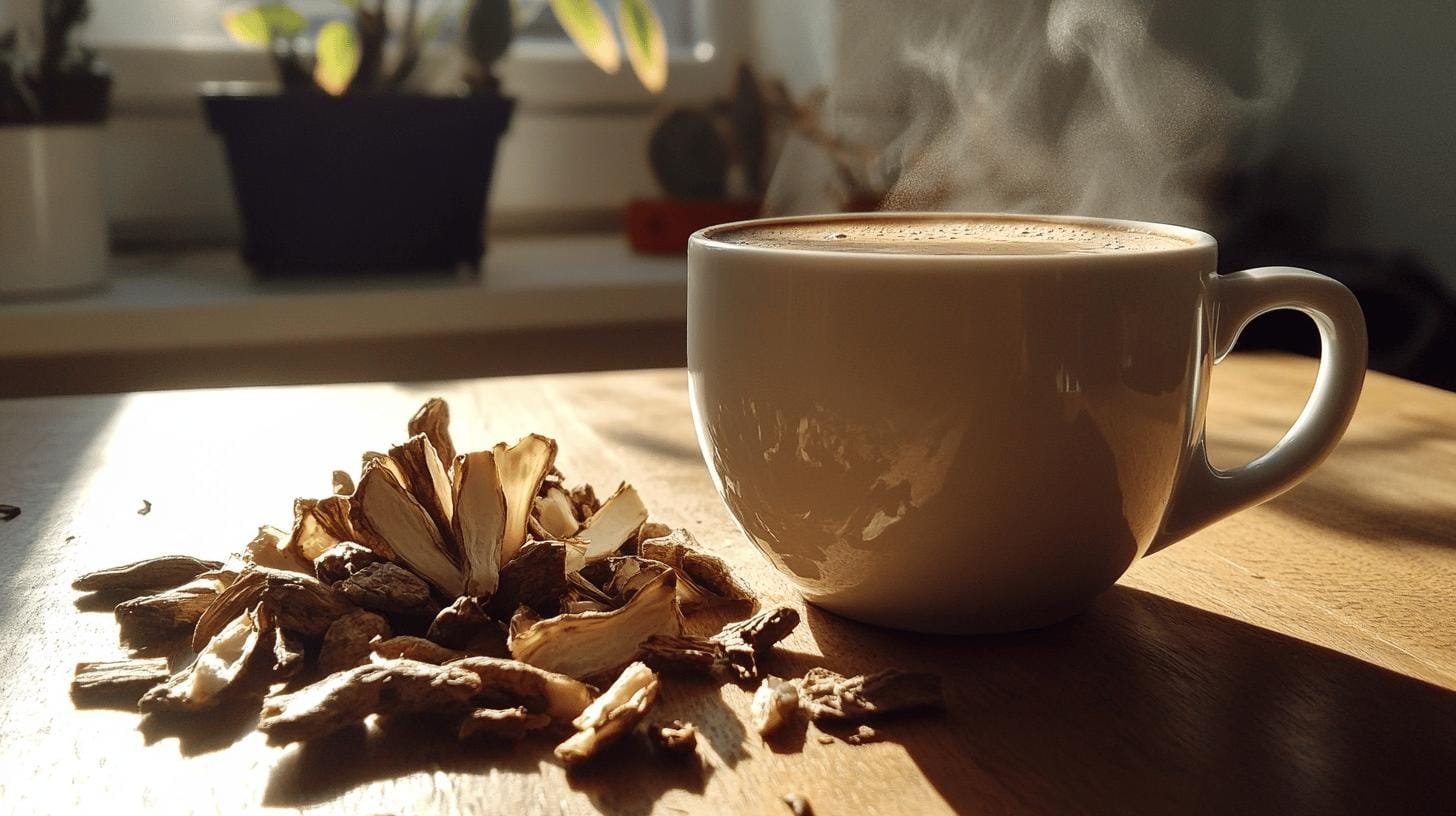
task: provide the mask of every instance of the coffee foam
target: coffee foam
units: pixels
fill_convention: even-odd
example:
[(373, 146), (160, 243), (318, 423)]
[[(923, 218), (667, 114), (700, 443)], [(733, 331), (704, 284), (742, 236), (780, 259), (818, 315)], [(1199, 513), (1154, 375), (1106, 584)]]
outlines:
[(775, 249), (897, 254), (942, 255), (1007, 255), (1120, 254), (1173, 249), (1190, 246), (1188, 241), (1171, 236), (1117, 228), (1033, 220), (971, 219), (844, 219), (758, 225), (712, 233), (709, 237), (725, 243)]

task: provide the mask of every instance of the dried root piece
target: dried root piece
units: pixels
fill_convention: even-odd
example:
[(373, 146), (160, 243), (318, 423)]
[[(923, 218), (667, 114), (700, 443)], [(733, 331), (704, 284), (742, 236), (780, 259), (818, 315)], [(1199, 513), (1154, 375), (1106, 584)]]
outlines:
[(355, 490), (355, 484), (353, 479), (347, 472), (340, 470), (334, 470), (331, 477), (332, 483), (332, 491), (334, 495), (343, 496), (350, 496)]
[(399, 466), (405, 477), (404, 486), (437, 525), (448, 556), (457, 563), (461, 563), (461, 556), (453, 531), (454, 502), (450, 476), (446, 466), (425, 434), (416, 434), (405, 443), (391, 449), (389, 455)]
[(72, 588), (80, 591), (111, 592), (129, 592), (132, 596), (169, 589), (192, 581), (205, 572), (218, 569), (222, 566), (222, 562), (203, 560), (183, 555), (174, 555), (148, 559), (84, 574), (73, 581)]
[(857, 721), (895, 712), (926, 708), (941, 708), (944, 704), (940, 678), (936, 675), (890, 669), (866, 676), (862, 675), (847, 678), (824, 668), (815, 668), (808, 671), (800, 684), (801, 705), (813, 720)]
[(668, 537), (674, 529), (660, 522), (649, 521), (644, 523), (638, 531), (638, 541), (639, 545), (652, 539)]
[(648, 726), (645, 733), (648, 741), (654, 750), (669, 756), (678, 757), (693, 755), (696, 751), (698, 731), (693, 724), (677, 720), (664, 723), (655, 723)]
[(799, 709), (799, 692), (793, 683), (775, 678), (765, 678), (756, 692), (751, 702), (750, 713), (752, 723), (756, 731), (762, 736), (767, 737), (779, 731), (793, 720)]
[(439, 609), (431, 597), (430, 587), (412, 572), (390, 562), (380, 562), (366, 566), (333, 586), (357, 606), (374, 611), (420, 617), (433, 617)]
[(353, 668), (367, 663), (372, 653), (372, 642), (377, 638), (389, 638), (393, 631), (384, 618), (374, 613), (362, 610), (357, 610), (335, 620), (325, 633), (317, 661), (318, 669), (326, 675)]
[(386, 659), (404, 658), (438, 665), (462, 658), (472, 656), (468, 652), (451, 649), (424, 638), (414, 636), (400, 635), (388, 638), (376, 638), (368, 645), (373, 654)]
[(667, 564), (679, 572), (678, 597), (685, 612), (724, 604), (753, 603), (753, 596), (733, 575), (725, 563), (715, 556), (702, 552), (693, 536), (685, 529), (676, 529), (663, 536), (644, 539), (639, 546), (638, 556)]
[(285, 549), (299, 559), (315, 561), (324, 553), (344, 541), (352, 540), (356, 535), (349, 517), (351, 500), (345, 496), (335, 495), (319, 500), (299, 498), (295, 500), (293, 530)]
[(352, 521), (362, 543), (380, 554), (402, 563), (448, 597), (456, 597), (462, 593), (464, 582), (460, 565), (452, 560), (439, 528), (420, 504), (403, 486), (390, 469), (376, 460), (367, 467), (351, 502)]
[(246, 564), (273, 569), (312, 574), (312, 563), (289, 545), (291, 539), (282, 531), (269, 526), (259, 527), (258, 534), (248, 542), (242, 555)]
[(383, 562), (383, 558), (366, 547), (350, 541), (342, 541), (326, 550), (314, 558), (314, 570), (317, 577), (323, 582), (331, 585), (344, 580), (371, 564)]
[(362, 666), (334, 674), (295, 692), (273, 696), (265, 700), (258, 727), (265, 733), (270, 744), (283, 744), (317, 738), (376, 714), (389, 716), (430, 712), (447, 713), (464, 708), (479, 689), (480, 682), (474, 673), (450, 666), (440, 666), (408, 660), (394, 660), (383, 664)]
[(591, 702), (595, 689), (566, 675), (548, 671), (515, 660), (476, 656), (458, 659), (450, 665), (473, 672), (480, 678), (480, 694), (503, 697), (532, 711), (544, 713), (559, 721), (571, 721), (581, 714)]
[(569, 571), (577, 571), (587, 564), (614, 554), (626, 543), (633, 540), (638, 530), (647, 520), (647, 511), (635, 489), (624, 482), (607, 501), (583, 523), (575, 537), (588, 543), (579, 563), (571, 558), (566, 566)]
[(487, 651), (501, 640), (502, 630), (489, 616), (476, 598), (469, 596), (461, 596), (439, 612), (429, 626), (426, 636), (429, 640), (449, 648), (467, 651)]
[(538, 523), (546, 538), (558, 540), (574, 537), (582, 524), (575, 514), (576, 509), (568, 493), (557, 485), (544, 488), (542, 495), (534, 500), (533, 518)]
[(540, 615), (555, 615), (559, 610), (559, 600), (569, 589), (565, 567), (567, 545), (561, 542), (531, 541), (519, 550), (516, 557), (501, 569), (497, 591), (489, 600), (486, 608), (489, 614), (498, 620), (508, 620), (520, 606), (527, 606)]
[(754, 680), (759, 677), (758, 660), (775, 644), (781, 640), (797, 625), (799, 618), (797, 611), (788, 607), (780, 607), (764, 611), (746, 620), (727, 624), (713, 637), (652, 637), (642, 644), (639, 654), (648, 664), (660, 670), (672, 670), (709, 675), (725, 675), (736, 681)]
[(575, 509), (575, 516), (579, 519), (588, 519), (600, 509), (601, 503), (597, 497), (593, 487), (589, 484), (584, 483), (570, 489), (569, 496)]
[(501, 547), (506, 525), (506, 502), (500, 481), (494, 453), (482, 451), (461, 455), (454, 467), (452, 488), (455, 510), (453, 533), (460, 547), (466, 574), (465, 589), (468, 594), (486, 596), (496, 592), (502, 563)]
[(610, 612), (590, 612), (562, 615), (534, 622), (513, 620), (508, 644), (513, 657), (539, 667), (585, 679), (611, 671), (633, 660), (641, 643), (654, 635), (680, 635), (682, 624), (675, 597), (675, 572), (665, 571), (639, 591), (626, 605)]
[(255, 672), (248, 670), (255, 662), (254, 655), (267, 654), (269, 650), (260, 646), (262, 636), (253, 613), (249, 612), (231, 620), (201, 648), (193, 663), (141, 697), (138, 703), (139, 710), (145, 713), (201, 710), (213, 707), (226, 697), (261, 691), (252, 681)]
[(799, 624), (800, 616), (795, 609), (788, 607), (777, 607), (766, 610), (743, 621), (727, 624), (711, 639), (722, 646), (725, 660), (733, 674), (740, 680), (751, 680), (759, 677), (758, 659), (773, 646), (789, 634)]
[(547, 474), (553, 467), (557, 451), (556, 440), (531, 433), (509, 448), (501, 443), (492, 448), (501, 488), (505, 500), (506, 516), (499, 551), (500, 563), (502, 567), (511, 560), (526, 541), (527, 521), (533, 508), (533, 503)]
[(78, 703), (115, 702), (129, 702), (133, 705), (148, 690), (167, 680), (171, 675), (166, 658), (152, 658), (97, 662), (77, 663), (71, 687), (71, 695)]
[(409, 421), (407, 426), (408, 434), (412, 437), (418, 434), (424, 434), (432, 445), (443, 462), (449, 463), (455, 461), (456, 451), (449, 429), (450, 419), (449, 407), (445, 400), (437, 397), (428, 400)]
[(529, 731), (542, 728), (550, 724), (551, 718), (544, 714), (535, 714), (528, 712), (523, 706), (505, 709), (496, 709), (484, 708), (474, 710), (461, 722), (457, 734), (458, 739), (462, 741), (487, 740), (517, 742)]
[(193, 649), (199, 650), (230, 621), (234, 620), (245, 611), (261, 604), (274, 624), (310, 639), (321, 638), (332, 623), (356, 608), (342, 593), (305, 574), (253, 566), (244, 570), (233, 583), (221, 592), (198, 621), (192, 640)]
[(585, 709), (572, 723), (578, 732), (556, 747), (555, 756), (568, 766), (577, 765), (591, 758), (632, 730), (642, 721), (656, 697), (659, 684), (657, 675), (644, 664), (637, 662), (626, 667), (611, 686)]
[[(665, 572), (672, 570), (669, 566), (661, 562), (630, 556), (607, 558), (606, 563), (610, 571), (610, 576), (605, 585), (605, 600), (619, 604), (630, 600), (639, 591)], [(678, 585), (678, 597), (681, 598), (682, 573), (675, 575), (675, 581)]]
[(187, 636), (218, 596), (223, 587), (223, 581), (209, 578), (200, 578), (194, 581), (164, 592), (132, 599), (119, 604), (115, 610), (122, 646), (133, 649), (144, 649)]

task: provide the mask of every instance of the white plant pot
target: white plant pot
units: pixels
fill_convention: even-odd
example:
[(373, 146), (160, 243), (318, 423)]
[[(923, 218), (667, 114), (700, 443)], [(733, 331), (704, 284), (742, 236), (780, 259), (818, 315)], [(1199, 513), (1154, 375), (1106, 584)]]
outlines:
[(41, 126), (0, 126), (0, 298), (96, 288), (104, 282), (107, 266), (108, 239), (102, 192), (102, 127), (98, 125), (49, 125)]

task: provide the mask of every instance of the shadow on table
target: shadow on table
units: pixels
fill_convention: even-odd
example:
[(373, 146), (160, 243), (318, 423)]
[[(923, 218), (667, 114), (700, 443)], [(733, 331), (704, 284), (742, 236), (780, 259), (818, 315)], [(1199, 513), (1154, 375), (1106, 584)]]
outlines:
[(850, 673), (874, 654), (876, 663), (939, 672), (945, 676), (949, 711), (942, 717), (905, 718), (879, 727), (880, 737), (900, 743), (951, 807), (962, 813), (990, 811), (1161, 813), (1384, 813), (1448, 812), (1456, 796), (1456, 693), (1334, 651), (1139, 590), (1115, 587), (1079, 618), (1042, 630), (1009, 635), (962, 638), (912, 635), (859, 625), (810, 608), (808, 621), (831, 669)]
[[(1413, 451), (1441, 442), (1455, 442), (1445, 428), (1429, 421), (1372, 437), (1342, 440), (1333, 457), (1291, 491), (1288, 498), (1269, 503), (1269, 509), (1321, 528), (1358, 535), (1375, 542), (1394, 541), (1443, 546), (1456, 546), (1452, 520), (1456, 518), (1456, 497), (1415, 497), (1410, 501), (1400, 501), (1379, 491), (1378, 473), (1400, 466)], [(1269, 450), (1270, 444), (1265, 441), (1279, 438), (1285, 426), (1273, 420), (1245, 420), (1257, 427), (1258, 442), (1209, 427), (1209, 446), (1219, 467), (1245, 463)]]
[[(460, 744), (453, 739), (454, 724), (413, 718), (391, 722), (384, 730), (357, 725), (321, 738), (287, 748), (273, 767), (262, 804), (272, 807), (303, 807), (328, 802), (357, 787), (425, 772), (472, 774), (497, 773), (522, 777), (526, 784), (541, 786), (540, 769), (558, 762), (552, 752), (562, 735), (557, 732), (532, 734), (518, 743)], [(589, 765), (570, 771), (567, 782), (575, 790), (582, 791), (602, 812), (626, 814), (648, 813), (663, 794), (676, 788), (701, 793), (711, 770), (695, 758), (685, 761), (644, 756), (645, 750), (635, 738), (612, 747)]]

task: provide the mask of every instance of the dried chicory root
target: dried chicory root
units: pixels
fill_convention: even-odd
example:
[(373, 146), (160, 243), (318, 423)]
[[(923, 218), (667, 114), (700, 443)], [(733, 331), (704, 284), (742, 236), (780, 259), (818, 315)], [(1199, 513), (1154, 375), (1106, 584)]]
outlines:
[(569, 487), (556, 464), (557, 442), (536, 434), (483, 451), (456, 453), (446, 402), (434, 398), (409, 421), (407, 441), (384, 452), (365, 452), (359, 478), (335, 470), (327, 497), (294, 501), (292, 531), (264, 527), (226, 563), (172, 555), (93, 572), (76, 579), (75, 589), (126, 596), (115, 610), (124, 647), (143, 651), (188, 639), (196, 658), (175, 673), (158, 657), (78, 664), (73, 686), (75, 699), (134, 700), (141, 712), (204, 712), (228, 701), (260, 701), (259, 728), (273, 745), (309, 740), (379, 717), (423, 715), (446, 719), (458, 740), (517, 741), (544, 729), (573, 732), (554, 751), (563, 765), (578, 766), (631, 735), (663, 757), (695, 755), (698, 728), (681, 721), (649, 722), (665, 672), (687, 672), (740, 683), (763, 680), (750, 708), (754, 729), (767, 736), (806, 716), (854, 722), (884, 713), (939, 704), (939, 686), (926, 676), (892, 672), (846, 678), (817, 668), (800, 680), (764, 678), (762, 663), (800, 621), (793, 607), (770, 607), (704, 635), (684, 633), (684, 616), (700, 609), (756, 602), (725, 562), (701, 548), (689, 532), (652, 521), (636, 488), (624, 482), (603, 501), (589, 483)]

